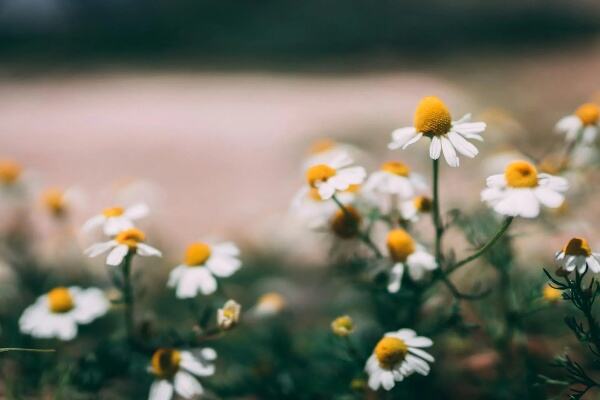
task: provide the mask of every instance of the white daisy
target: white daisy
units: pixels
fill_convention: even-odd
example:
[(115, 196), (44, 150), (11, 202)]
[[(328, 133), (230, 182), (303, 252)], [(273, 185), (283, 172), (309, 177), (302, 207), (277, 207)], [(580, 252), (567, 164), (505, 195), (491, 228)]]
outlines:
[(94, 244), (85, 250), (85, 254), (90, 257), (95, 257), (110, 250), (106, 260), (106, 264), (112, 266), (117, 266), (121, 264), (126, 256), (131, 253), (143, 256), (156, 256), (161, 257), (162, 253), (157, 249), (144, 243), (146, 236), (144, 232), (136, 228), (130, 228), (119, 232), (113, 239), (108, 241)]
[[(299, 190), (292, 202), (291, 213), (305, 223), (308, 228), (313, 229), (319, 229), (327, 224), (327, 223), (339, 208), (335, 202), (327, 200), (323, 200), (320, 196), (317, 188), (312, 188), (305, 186)], [(342, 204), (347, 205), (351, 203), (356, 199), (357, 193), (360, 189), (360, 185), (352, 185), (345, 191), (337, 194), (337, 198)]]
[(170, 287), (176, 287), (176, 296), (179, 298), (194, 298), (199, 292), (205, 295), (213, 294), (217, 288), (217, 281), (215, 277), (225, 278), (233, 275), (241, 266), (241, 262), (238, 258), (240, 251), (231, 241), (213, 245), (202, 242), (197, 242), (188, 246), (186, 250), (183, 264), (177, 266), (171, 271), (167, 285)]
[(215, 368), (213, 363), (217, 356), (215, 350), (211, 348), (205, 348), (191, 351), (162, 348), (155, 351), (152, 357), (149, 372), (155, 375), (156, 379), (151, 386), (148, 400), (168, 400), (172, 399), (174, 392), (183, 398), (187, 399), (191, 399), (204, 393), (204, 389), (195, 377), (202, 377), (214, 375)]
[(41, 205), (53, 216), (59, 218), (65, 216), (74, 205), (82, 202), (82, 196), (81, 192), (73, 188), (70, 188), (65, 190), (55, 187), (51, 187), (44, 190), (41, 194)]
[(19, 321), (20, 331), (38, 338), (57, 338), (64, 341), (70, 340), (76, 337), (78, 329), (78, 324), (86, 324), (103, 315), (108, 311), (110, 304), (100, 289), (96, 288), (83, 289), (74, 286), (69, 288), (58, 287), (39, 297), (36, 301), (24, 311)]
[(426, 251), (424, 247), (414, 241), (414, 239), (403, 229), (390, 230), (388, 234), (386, 243), (390, 258), (395, 262), (390, 273), (390, 278), (387, 290), (391, 293), (396, 293), (400, 288), (405, 269), (408, 269), (409, 275), (413, 281), (418, 281), (422, 279), (428, 271), (434, 271), (438, 266), (434, 257)]
[(569, 240), (569, 241), (562, 250), (556, 253), (555, 258), (558, 264), (564, 269), (569, 272), (576, 270), (582, 275), (588, 266), (593, 273), (600, 273), (600, 253), (593, 253), (586, 239), (577, 237), (576, 237)]
[(93, 217), (86, 221), (83, 227), (83, 231), (89, 231), (102, 225), (104, 234), (108, 236), (113, 236), (122, 231), (134, 227), (133, 221), (143, 218), (149, 213), (148, 205), (140, 203), (127, 208), (125, 208), (118, 206), (105, 209), (102, 213)]
[(218, 309), (217, 314), (217, 323), (220, 328), (224, 330), (228, 330), (232, 328), (238, 324), (240, 317), (241, 309), (241, 305), (234, 300), (230, 299), (225, 303), (223, 307)]
[(363, 156), (362, 151), (357, 147), (347, 143), (338, 142), (328, 138), (322, 138), (314, 141), (309, 147), (307, 156), (302, 164), (302, 168), (305, 170), (312, 166), (325, 163), (341, 155), (348, 154), (353, 158)]
[(438, 97), (430, 96), (422, 99), (418, 105), (414, 118), (414, 127), (406, 127), (395, 130), (392, 134), (392, 142), (387, 146), (391, 149), (406, 148), (419, 140), (424, 136), (431, 138), (430, 150), (430, 158), (437, 160), (442, 152), (448, 164), (452, 167), (459, 167), (459, 159), (456, 153), (457, 151), (463, 155), (473, 159), (478, 153), (478, 149), (466, 139), (484, 141), (480, 135), (486, 128), (486, 124), (482, 122), (470, 122), (470, 114), (466, 115), (457, 121), (452, 121), (450, 113), (445, 104)]
[(587, 103), (582, 105), (571, 115), (564, 117), (558, 121), (555, 128), (558, 133), (565, 134), (566, 140), (570, 142), (575, 141), (581, 138), (582, 143), (588, 145), (594, 142), (600, 128), (600, 108), (597, 104), (591, 103)]
[(430, 367), (428, 363), (434, 362), (434, 357), (422, 349), (433, 345), (432, 339), (424, 337), (416, 336), (415, 330), (407, 329), (401, 329), (397, 331), (386, 333), (382, 339), (376, 345), (373, 353), (366, 362), (365, 370), (369, 376), (368, 385), (373, 390), (377, 390), (381, 387), (388, 391), (394, 387), (396, 382), (400, 382), (415, 372), (424, 376), (428, 375), (430, 371)]
[(338, 154), (328, 162), (314, 165), (310, 167), (306, 170), (306, 178), (308, 183), (311, 188), (316, 188), (320, 196), (323, 200), (328, 200), (337, 192), (348, 190), (353, 185), (358, 185), (362, 183), (366, 176), (366, 172), (364, 168), (359, 166), (350, 166), (354, 161), (346, 154)]
[(481, 199), (489, 204), (499, 214), (515, 217), (534, 218), (538, 216), (540, 211), (540, 204), (550, 208), (558, 208), (563, 204), (564, 198), (563, 193), (569, 188), (566, 179), (538, 172), (534, 165), (525, 161), (513, 161), (506, 168), (504, 174), (493, 175), (487, 178), (487, 188), (481, 192)]

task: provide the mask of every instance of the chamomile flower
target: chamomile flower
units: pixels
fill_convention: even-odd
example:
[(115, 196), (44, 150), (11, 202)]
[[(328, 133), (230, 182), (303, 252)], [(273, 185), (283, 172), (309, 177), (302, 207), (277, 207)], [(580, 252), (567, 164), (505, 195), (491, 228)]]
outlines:
[(226, 302), (222, 308), (218, 309), (217, 314), (217, 323), (220, 328), (224, 330), (228, 330), (232, 328), (238, 324), (240, 317), (241, 309), (241, 305), (233, 300), (231, 299)]
[(386, 333), (382, 339), (377, 343), (372, 354), (367, 361), (365, 370), (369, 376), (368, 385), (373, 390), (377, 390), (381, 387), (388, 391), (394, 387), (396, 382), (400, 382), (415, 372), (425, 376), (429, 375), (430, 367), (428, 363), (434, 362), (434, 357), (422, 349), (433, 345), (432, 340), (426, 337), (416, 336), (416, 332), (410, 329), (401, 329), (397, 331)]
[(388, 214), (393, 210), (399, 208), (399, 202), (411, 199), (417, 195), (424, 194), (427, 190), (427, 185), (422, 177), (417, 174), (412, 173), (408, 165), (398, 161), (390, 161), (383, 164), (379, 171), (373, 172), (369, 177), (364, 185), (363, 190), (370, 194), (376, 204), (383, 213)]
[[(336, 212), (339, 208), (335, 202), (328, 200), (324, 200), (320, 197), (318, 188), (302, 187), (293, 199), (290, 211), (299, 219), (305, 223), (308, 228), (313, 229), (319, 229), (325, 225)], [(338, 193), (337, 198), (342, 204), (347, 205), (353, 203), (357, 196), (357, 192), (361, 189), (359, 185), (351, 185), (346, 191)]]
[(27, 308), (23, 313), (19, 321), (20, 331), (38, 338), (57, 338), (64, 341), (71, 340), (76, 337), (78, 330), (78, 324), (86, 324), (103, 315), (108, 311), (110, 304), (100, 289), (96, 288), (83, 289), (74, 286), (69, 288), (63, 287), (57, 287), (37, 299), (35, 303)]
[(176, 296), (179, 298), (194, 298), (199, 292), (204, 295), (209, 295), (215, 292), (217, 288), (217, 281), (215, 277), (223, 278), (233, 275), (241, 266), (241, 262), (238, 258), (240, 253), (238, 248), (231, 242), (226, 242), (218, 244), (210, 244), (202, 242), (197, 242), (188, 246), (185, 253), (183, 264), (180, 264), (171, 271), (167, 285), (176, 288)]
[(424, 247), (414, 241), (414, 239), (403, 229), (390, 230), (388, 234), (386, 243), (390, 258), (395, 262), (391, 270), (389, 283), (387, 288), (390, 293), (396, 293), (400, 289), (403, 276), (406, 269), (408, 269), (409, 276), (415, 281), (421, 280), (425, 276), (426, 272), (435, 270), (438, 266), (434, 257), (426, 251)]
[(481, 199), (489, 205), (499, 214), (515, 217), (534, 218), (538, 216), (540, 211), (540, 204), (550, 208), (558, 208), (563, 204), (564, 198), (563, 193), (569, 188), (566, 179), (538, 172), (535, 166), (526, 161), (512, 161), (506, 168), (504, 174), (493, 175), (487, 178), (487, 188), (481, 192)]
[(83, 231), (89, 231), (97, 227), (102, 226), (104, 234), (108, 236), (113, 236), (124, 230), (134, 227), (133, 221), (143, 218), (149, 213), (149, 209), (147, 205), (140, 203), (127, 208), (117, 206), (104, 209), (102, 213), (93, 217), (86, 221), (83, 227)]
[(346, 154), (338, 154), (329, 161), (314, 165), (310, 167), (306, 170), (306, 177), (309, 187), (317, 189), (320, 197), (324, 200), (330, 199), (338, 192), (342, 192), (347, 190), (353, 185), (360, 185), (364, 180), (366, 176), (366, 172), (364, 168), (359, 166), (352, 166), (353, 160)]
[(81, 203), (82, 198), (81, 193), (75, 189), (71, 188), (64, 190), (57, 187), (49, 187), (41, 193), (40, 198), (42, 207), (51, 215), (54, 217), (59, 218), (63, 217), (68, 214), (71, 208), (78, 203)]
[(308, 153), (302, 165), (303, 170), (312, 166), (324, 163), (338, 156), (346, 154), (350, 155), (353, 158), (363, 156), (362, 151), (355, 146), (347, 143), (339, 142), (329, 138), (322, 138), (314, 141), (308, 149)]
[(22, 167), (16, 162), (12, 160), (4, 159), (0, 159), (0, 185), (6, 186), (10, 186), (16, 184), (19, 180), (22, 174)]
[(581, 137), (582, 143), (588, 145), (594, 142), (600, 128), (600, 106), (594, 103), (587, 103), (580, 106), (574, 113), (559, 120), (555, 127), (557, 132), (564, 134), (567, 141), (570, 142), (577, 140)]
[(157, 249), (145, 243), (146, 236), (144, 232), (136, 228), (130, 228), (121, 231), (111, 240), (104, 242), (94, 244), (85, 250), (85, 254), (90, 257), (95, 257), (105, 252), (109, 251), (106, 261), (106, 265), (115, 266), (120, 265), (128, 254), (136, 254), (142, 256), (156, 256), (161, 257), (162, 253)]
[(331, 322), (331, 329), (333, 333), (337, 336), (341, 336), (342, 337), (350, 335), (354, 330), (354, 325), (353, 321), (351, 317), (347, 315), (342, 316), (338, 317)]
[(205, 348), (191, 351), (166, 348), (161, 348), (156, 350), (152, 356), (151, 363), (149, 370), (155, 377), (150, 389), (148, 400), (170, 400), (173, 396), (174, 392), (183, 398), (187, 399), (191, 399), (204, 393), (204, 389), (196, 377), (204, 377), (213, 375), (215, 370), (214, 363), (213, 363), (217, 356), (215, 350), (211, 348)]
[(589, 267), (592, 272), (596, 273), (600, 272), (600, 253), (594, 253), (585, 238), (576, 237), (569, 240), (562, 250), (556, 253), (555, 258), (558, 264), (565, 270), (569, 272), (576, 270), (582, 275), (586, 270)]
[(465, 115), (459, 121), (452, 121), (450, 113), (445, 104), (438, 98), (434, 96), (422, 98), (417, 107), (414, 118), (414, 126), (397, 129), (392, 134), (392, 141), (388, 146), (391, 150), (400, 148), (404, 149), (420, 140), (424, 136), (431, 138), (429, 150), (430, 157), (435, 160), (439, 159), (442, 152), (448, 164), (452, 167), (459, 167), (459, 158), (456, 152), (473, 159), (478, 153), (478, 149), (466, 139), (484, 141), (480, 135), (486, 128), (485, 122), (470, 122), (470, 114)]

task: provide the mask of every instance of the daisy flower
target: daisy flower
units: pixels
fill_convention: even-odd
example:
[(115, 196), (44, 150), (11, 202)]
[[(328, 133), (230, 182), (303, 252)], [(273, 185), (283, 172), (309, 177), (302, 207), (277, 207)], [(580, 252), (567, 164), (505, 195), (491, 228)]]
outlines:
[(211, 348), (205, 348), (198, 350), (189, 351), (166, 348), (160, 348), (153, 353), (149, 370), (156, 378), (150, 387), (149, 400), (170, 400), (173, 396), (174, 392), (183, 398), (188, 399), (192, 399), (199, 395), (203, 394), (204, 390), (202, 386), (195, 377), (202, 377), (214, 375), (215, 368), (213, 362), (217, 356), (215, 350)]
[(390, 273), (390, 279), (387, 290), (391, 293), (396, 293), (400, 288), (405, 269), (408, 269), (408, 273), (412, 280), (417, 281), (422, 279), (426, 272), (435, 270), (438, 266), (434, 257), (426, 251), (424, 247), (414, 241), (414, 239), (403, 229), (390, 230), (388, 234), (386, 243), (390, 258), (395, 262)]
[(12, 160), (5, 159), (0, 161), (0, 184), (6, 186), (10, 186), (17, 183), (22, 174), (22, 168), (19, 164)]
[(431, 139), (429, 151), (431, 159), (438, 160), (442, 151), (448, 164), (452, 167), (459, 167), (459, 159), (456, 152), (471, 158), (475, 157), (478, 153), (478, 149), (466, 139), (484, 141), (480, 135), (486, 128), (485, 122), (470, 122), (470, 114), (465, 115), (459, 121), (452, 121), (450, 113), (445, 104), (438, 98), (434, 96), (422, 98), (418, 105), (414, 117), (414, 126), (397, 129), (392, 134), (392, 141), (388, 146), (391, 150), (400, 148), (405, 149), (425, 136)]
[(324, 163), (340, 155), (348, 154), (354, 158), (362, 155), (360, 150), (354, 146), (346, 143), (338, 142), (329, 138), (322, 138), (314, 141), (310, 146), (308, 150), (308, 153), (302, 165), (303, 170), (315, 165)]
[(569, 272), (576, 270), (582, 275), (586, 270), (589, 267), (592, 272), (596, 273), (600, 272), (600, 253), (593, 252), (585, 238), (576, 237), (569, 240), (562, 250), (557, 252), (555, 256), (555, 259), (560, 266), (565, 270)]
[(81, 200), (81, 194), (74, 189), (63, 190), (56, 187), (49, 187), (41, 193), (41, 205), (46, 209), (48, 213), (55, 217), (60, 218), (67, 214), (71, 206)]
[(364, 191), (375, 196), (375, 200), (382, 212), (388, 214), (397, 207), (398, 202), (411, 199), (417, 195), (425, 193), (428, 189), (426, 184), (422, 177), (417, 174), (412, 173), (408, 165), (398, 161), (390, 161), (385, 163), (381, 166), (380, 170), (372, 173), (367, 180), (364, 186)]
[[(335, 202), (323, 200), (320, 196), (317, 188), (303, 187), (298, 192), (292, 201), (291, 212), (301, 220), (305, 222), (307, 227), (311, 229), (318, 229), (327, 224), (327, 223), (339, 208)], [(351, 185), (346, 191), (338, 193), (337, 198), (342, 204), (347, 205), (353, 202), (357, 198), (357, 193), (360, 189), (360, 185)]]
[(83, 227), (83, 231), (89, 231), (102, 225), (104, 234), (108, 236), (113, 236), (124, 230), (134, 227), (133, 221), (143, 218), (149, 213), (148, 205), (140, 203), (127, 208), (118, 206), (107, 208), (100, 214), (93, 217), (86, 221)]
[(120, 265), (128, 254), (137, 254), (141, 256), (156, 256), (161, 257), (162, 253), (157, 249), (144, 243), (146, 236), (144, 232), (136, 228), (130, 228), (119, 232), (113, 239), (108, 241), (94, 244), (85, 250), (85, 254), (90, 257), (95, 257), (110, 250), (106, 260), (106, 264), (112, 266), (116, 266)]
[(577, 140), (580, 136), (583, 143), (588, 145), (594, 142), (600, 128), (600, 108), (597, 104), (591, 103), (587, 103), (580, 106), (574, 113), (559, 120), (555, 127), (557, 132), (565, 134), (566, 140), (570, 142)]
[(57, 338), (64, 341), (71, 340), (76, 337), (78, 330), (78, 324), (86, 324), (103, 315), (108, 311), (110, 304), (100, 289), (96, 288), (83, 289), (74, 286), (69, 288), (63, 287), (58, 287), (39, 297), (36, 302), (27, 308), (20, 317), (19, 324), (21, 332), (32, 335), (37, 338)]
[(366, 172), (364, 168), (359, 166), (352, 166), (353, 160), (346, 154), (338, 154), (328, 162), (324, 162), (320, 164), (313, 165), (306, 170), (306, 177), (309, 187), (317, 189), (319, 196), (324, 200), (328, 200), (337, 192), (348, 190), (352, 185), (358, 185), (362, 183), (366, 176)]
[(377, 390), (381, 387), (388, 391), (394, 387), (396, 382), (400, 382), (415, 372), (425, 376), (429, 375), (430, 367), (428, 363), (434, 362), (434, 357), (422, 349), (433, 345), (432, 339), (424, 337), (416, 336), (415, 330), (407, 329), (401, 329), (395, 332), (388, 332), (384, 336), (377, 344), (372, 354), (367, 361), (365, 370), (369, 376), (368, 385), (373, 390)]
[(230, 299), (224, 304), (223, 308), (218, 309), (217, 314), (217, 323), (220, 328), (224, 330), (228, 330), (234, 327), (239, 321), (241, 312), (241, 308), (240, 304), (235, 301)]
[(487, 188), (481, 192), (481, 199), (489, 205), (499, 214), (513, 217), (520, 216), (526, 218), (534, 218), (538, 216), (540, 211), (540, 204), (550, 208), (558, 208), (563, 204), (564, 198), (563, 194), (568, 188), (568, 182), (563, 178), (538, 172), (534, 165), (525, 161), (512, 161), (506, 168), (504, 174), (493, 175), (487, 178)]
[(232, 242), (227, 242), (213, 245), (202, 242), (197, 242), (188, 246), (185, 253), (183, 264), (180, 264), (171, 271), (167, 285), (176, 288), (176, 296), (179, 298), (194, 298), (199, 292), (205, 295), (213, 294), (217, 288), (217, 281), (215, 277), (225, 278), (234, 274), (241, 266), (241, 262), (238, 258), (240, 251)]

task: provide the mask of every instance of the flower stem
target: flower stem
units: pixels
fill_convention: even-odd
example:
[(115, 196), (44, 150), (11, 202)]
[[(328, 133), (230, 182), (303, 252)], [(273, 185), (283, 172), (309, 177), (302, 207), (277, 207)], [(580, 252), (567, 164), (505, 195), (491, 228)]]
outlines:
[(435, 258), (439, 268), (441, 268), (442, 254), (442, 239), (444, 231), (444, 227), (442, 221), (440, 211), (439, 184), (439, 159), (433, 159), (433, 187), (432, 206), (433, 208), (432, 213), (432, 217), (435, 230)]
[(123, 263), (123, 298), (125, 306), (125, 323), (127, 338), (130, 343), (132, 343), (134, 338), (134, 302), (133, 287), (131, 281), (131, 262), (134, 254), (130, 251), (125, 257)]

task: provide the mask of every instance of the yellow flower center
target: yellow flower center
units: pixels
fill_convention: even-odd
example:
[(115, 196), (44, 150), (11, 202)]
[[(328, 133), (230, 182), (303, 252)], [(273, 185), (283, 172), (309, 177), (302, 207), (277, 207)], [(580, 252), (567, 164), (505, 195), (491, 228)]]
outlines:
[(102, 214), (107, 218), (116, 217), (122, 216), (124, 212), (124, 208), (119, 206), (108, 208), (107, 208), (103, 210)]
[(508, 186), (518, 188), (536, 187), (538, 184), (538, 175), (535, 166), (528, 162), (524, 161), (513, 161), (505, 168), (505, 176)]
[(322, 139), (317, 140), (310, 146), (309, 153), (314, 154), (318, 154), (326, 152), (331, 150), (335, 147), (335, 143), (332, 139), (324, 138)]
[(138, 243), (145, 241), (145, 233), (137, 228), (130, 228), (120, 232), (116, 235), (115, 239), (119, 244), (126, 245), (131, 249), (137, 248)]
[(319, 164), (309, 168), (306, 172), (306, 176), (308, 183), (311, 187), (316, 188), (318, 183), (323, 182), (332, 177), (336, 175), (336, 170), (328, 165), (323, 164)]
[(163, 378), (169, 378), (175, 375), (176, 372), (178, 371), (181, 360), (181, 355), (179, 351), (172, 349), (166, 349), (162, 348), (155, 351), (152, 357), (151, 362), (152, 372), (157, 376)]
[(185, 265), (190, 266), (190, 267), (203, 265), (209, 258), (211, 254), (211, 250), (210, 246), (204, 243), (200, 242), (196, 242), (188, 246), (186, 250), (185, 255), (184, 261)]
[(346, 205), (345, 208), (346, 211), (341, 210), (337, 210), (331, 221), (331, 228), (334, 233), (341, 238), (346, 239), (354, 237), (359, 231), (360, 224), (362, 220), (362, 217), (358, 211), (352, 206)]
[(394, 261), (399, 262), (405, 262), (408, 257), (415, 251), (415, 243), (413, 239), (405, 230), (401, 229), (396, 229), (389, 232), (387, 238), (387, 246), (391, 257)]
[(322, 201), (322, 199), (317, 188), (315, 188), (311, 187), (308, 193), (309, 198), (315, 201)]
[(343, 192), (350, 193), (356, 193), (361, 189), (361, 185), (359, 184), (352, 184), (348, 186), (348, 188)]
[(12, 184), (16, 182), (21, 175), (22, 169), (20, 165), (13, 161), (9, 160), (0, 160), (0, 183), (7, 184)]
[(408, 165), (398, 161), (388, 161), (381, 166), (381, 170), (387, 172), (394, 174), (399, 176), (408, 177), (410, 173), (410, 169)]
[(387, 369), (391, 369), (405, 358), (408, 352), (408, 347), (403, 340), (393, 337), (383, 337), (377, 344), (374, 351), (377, 359), (381, 367)]
[(346, 336), (353, 332), (354, 326), (353, 321), (348, 315), (344, 315), (337, 318), (331, 323), (331, 327), (334, 334), (340, 336)]
[(64, 287), (58, 287), (51, 290), (48, 294), (48, 303), (50, 311), (54, 313), (65, 313), (69, 311), (74, 308), (74, 303), (73, 298), (68, 289)]
[(417, 132), (421, 132), (427, 135), (434, 136), (444, 135), (450, 131), (452, 121), (450, 113), (445, 104), (437, 97), (433, 96), (422, 98), (418, 105), (414, 117), (414, 126)]
[(563, 251), (566, 255), (579, 256), (583, 256), (588, 257), (593, 253), (586, 239), (576, 237), (571, 239), (563, 249)]
[(562, 299), (562, 295), (561, 291), (547, 284), (544, 288), (543, 291), (543, 299), (549, 302), (554, 303), (555, 303)]
[(432, 207), (432, 200), (429, 198), (425, 196), (418, 196), (413, 199), (413, 203), (416, 209), (420, 212), (427, 212), (431, 211)]
[(61, 215), (65, 210), (66, 206), (63, 193), (59, 189), (55, 188), (50, 188), (45, 191), (42, 195), (42, 202), (45, 206), (52, 214), (57, 215)]
[(263, 295), (259, 298), (257, 302), (259, 307), (266, 307), (271, 308), (277, 311), (281, 311), (285, 307), (286, 303), (285, 299), (278, 293), (274, 292), (270, 292)]
[(587, 103), (582, 105), (575, 111), (575, 115), (579, 118), (584, 125), (593, 125), (599, 122), (600, 116), (600, 107), (593, 103)]

